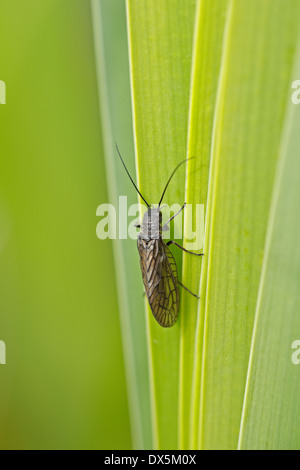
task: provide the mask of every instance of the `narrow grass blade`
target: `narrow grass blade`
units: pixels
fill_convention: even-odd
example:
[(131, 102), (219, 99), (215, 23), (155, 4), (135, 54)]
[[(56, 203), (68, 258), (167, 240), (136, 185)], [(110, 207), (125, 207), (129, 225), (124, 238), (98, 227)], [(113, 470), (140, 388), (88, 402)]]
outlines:
[[(300, 270), (300, 223), (299, 212), (300, 190), (300, 161), (299, 157), (300, 139), (299, 129), (300, 115), (300, 107), (292, 103), (289, 96), (286, 123), (284, 132), (280, 159), (273, 197), (266, 241), (264, 259), (258, 299), (250, 365), (241, 428), (239, 447), (243, 449), (300, 449), (300, 431), (299, 427), (300, 405), (299, 395), (300, 381), (299, 356), (293, 347), (299, 350), (300, 338), (300, 292), (299, 288)], [(290, 82), (300, 77), (300, 46), (297, 55), (297, 64)], [(296, 354), (293, 364), (292, 354)]]
[[(92, 0), (92, 8), (97, 69), (99, 85), (100, 107), (105, 149), (108, 188), (110, 196), (110, 201), (118, 209), (118, 199), (120, 195), (128, 195), (127, 206), (136, 203), (136, 193), (129, 180), (120, 161), (115, 149), (115, 142), (117, 141), (132, 175), (134, 179), (134, 152), (129, 74), (125, 4), (117, 0)], [(120, 316), (125, 360), (132, 427), (135, 448), (152, 448), (149, 380), (148, 371), (147, 342), (145, 330), (144, 305), (142, 293), (142, 285), (136, 250), (136, 243), (129, 239), (120, 239), (114, 240), (114, 252), (118, 289)], [(120, 213), (120, 224), (127, 228), (126, 213)]]
[(285, 104), (297, 38), (299, 4), (293, 0), (273, 2), (271, 0), (243, 2), (233, 0), (218, 100), (212, 158), (215, 169), (211, 183), (211, 201), (212, 213), (205, 250), (208, 264), (207, 283), (201, 286), (200, 293), (206, 291), (203, 359), (201, 385), (199, 443), (200, 448), (232, 449), (237, 447), (238, 438), (256, 302), (260, 276), (262, 257), (280, 138), (285, 112)]
[[(195, 5), (194, 0), (129, 0), (127, 1), (134, 125), (139, 187), (149, 203), (158, 203), (167, 180), (177, 163), (185, 159), (187, 147), (187, 133), (188, 111)], [(176, 449), (178, 445), (178, 402), (179, 346), (180, 321), (170, 329), (164, 329), (157, 324), (147, 308), (148, 347), (151, 364), (151, 384), (155, 447), (162, 449)], [(184, 201), (184, 188), (185, 174), (183, 166), (174, 177), (167, 191), (164, 202), (169, 204), (178, 203), (182, 205)], [(180, 271), (182, 254), (175, 247), (174, 252)]]
[[(210, 168), (212, 133), (214, 114), (222, 55), (223, 39), (229, 0), (212, 0), (208, 2), (198, 1), (195, 27), (194, 50), (190, 100), (188, 139), (188, 157), (195, 157), (188, 161), (185, 201), (195, 208), (197, 204), (204, 204), (203, 221), (207, 213), (206, 209)], [(189, 439), (192, 448), (196, 447), (196, 439), (198, 426), (199, 402), (199, 372), (201, 361), (201, 341), (197, 342), (196, 360), (194, 365), (195, 334), (196, 329), (198, 301), (187, 292), (182, 292), (182, 316), (180, 364), (179, 415), (180, 448), (185, 449), (189, 447)], [(183, 253), (183, 280), (190, 290), (196, 293), (199, 291), (199, 287), (202, 259)], [(192, 227), (199, 238), (198, 250), (203, 249), (204, 235), (204, 226), (196, 226), (196, 210), (191, 213), (186, 212), (185, 227)], [(193, 404), (191, 409), (193, 371), (194, 373)], [(201, 318), (198, 328), (203, 332), (203, 322)], [(185, 245), (192, 241), (185, 239)], [(197, 337), (201, 339), (200, 332)]]

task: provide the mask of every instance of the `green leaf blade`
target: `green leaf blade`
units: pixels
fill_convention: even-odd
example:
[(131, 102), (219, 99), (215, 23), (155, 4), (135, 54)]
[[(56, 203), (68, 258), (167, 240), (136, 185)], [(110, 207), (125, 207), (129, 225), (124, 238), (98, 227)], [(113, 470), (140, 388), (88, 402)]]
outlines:
[[(212, 132), (220, 69), (221, 65), (224, 32), (229, 4), (229, 0), (214, 0), (209, 2), (198, 2), (198, 6), (196, 18), (196, 31), (194, 45), (193, 67), (191, 88), (188, 143), (188, 157), (194, 157), (188, 162), (186, 190), (186, 202), (196, 208), (196, 204), (203, 204), (205, 218), (207, 214), (207, 203), (210, 168)], [(179, 394), (180, 398), (179, 424), (180, 432), (180, 448), (196, 447), (198, 427), (199, 401), (199, 387), (201, 360), (201, 350), (203, 331), (203, 317), (197, 319), (198, 302), (188, 293), (183, 292), (181, 305), (182, 317)], [(183, 279), (188, 288), (198, 294), (199, 288), (202, 259), (183, 253)], [(196, 227), (196, 213), (194, 209), (191, 218), (185, 217), (185, 225), (197, 230), (200, 244), (198, 249), (203, 249), (204, 235), (203, 226)], [(200, 323), (197, 344), (195, 345), (197, 322)], [(202, 297), (200, 302), (204, 302)]]
[[(106, 175), (111, 203), (117, 208), (119, 207), (119, 196), (127, 196), (127, 206), (136, 203), (136, 193), (119, 159), (114, 145), (116, 140), (134, 179), (134, 150), (128, 56), (126, 17), (125, 5), (117, 0), (92, 0), (92, 14), (94, 30), (94, 42), (95, 46), (101, 117), (104, 139), (106, 166)], [(128, 396), (134, 447), (139, 449), (152, 448), (151, 419), (148, 360), (145, 318), (143, 314), (144, 306), (142, 295), (142, 284), (138, 262), (134, 262), (137, 256), (136, 245), (131, 239), (122, 240), (118, 235), (114, 243), (114, 255), (117, 279), (120, 319), (122, 333), (123, 347), (126, 368)], [(119, 222), (127, 227), (126, 215), (121, 212)]]
[[(148, 202), (154, 204), (158, 202), (168, 178), (175, 166), (186, 157), (188, 110), (195, 2), (190, 0), (161, 2), (145, 0), (128, 0), (127, 4), (134, 124), (139, 189)], [(178, 399), (180, 318), (177, 324), (170, 329), (164, 329), (158, 325), (147, 307), (146, 311), (148, 326), (148, 342), (150, 361), (152, 368), (151, 373), (152, 406), (155, 448), (175, 450), (178, 446)], [(184, 204), (184, 167), (175, 174), (163, 201), (171, 206), (174, 202)], [(173, 250), (180, 273), (182, 254), (177, 252)]]
[[(299, 391), (300, 383), (300, 375), (297, 365), (292, 362), (293, 342), (299, 339), (300, 325), (300, 293), (299, 289), (300, 269), (300, 250), (299, 246), (300, 232), (299, 206), (300, 194), (299, 176), (300, 172), (299, 150), (300, 142), (299, 128), (300, 108), (288, 99), (287, 115), (277, 176), (275, 184), (268, 230), (256, 315), (256, 319), (251, 352), (251, 357), (241, 427), (239, 447), (243, 449), (299, 449), (300, 443), (299, 421), (300, 411)], [(291, 82), (300, 75), (299, 48), (298, 46), (297, 62)]]
[[(285, 110), (286, 84), (290, 76), (297, 34), (296, 3), (292, 1), (288, 3), (259, 2), (255, 0), (250, 3), (233, 1), (226, 51), (225, 64), (217, 113), (213, 157), (217, 171), (213, 174), (212, 217), (208, 243), (209, 253), (206, 293), (203, 364), (201, 382), (199, 447), (206, 449), (235, 449), (237, 445), (255, 310), (261, 267), (261, 262), (281, 131)], [(274, 76), (279, 69), (281, 73), (274, 84)]]

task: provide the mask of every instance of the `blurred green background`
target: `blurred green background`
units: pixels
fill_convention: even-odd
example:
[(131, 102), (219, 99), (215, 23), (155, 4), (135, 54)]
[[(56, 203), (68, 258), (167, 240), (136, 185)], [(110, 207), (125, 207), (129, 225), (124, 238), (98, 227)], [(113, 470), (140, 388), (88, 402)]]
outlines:
[(99, 204), (108, 202), (98, 101), (90, 2), (85, 0), (7, 1), (0, 0), (0, 79), (6, 83), (8, 104), (0, 106), (0, 339), (6, 342), (7, 364), (0, 366), (0, 448), (83, 448), (128, 449), (131, 445), (128, 410), (111, 240), (99, 241), (96, 237), (96, 209)]

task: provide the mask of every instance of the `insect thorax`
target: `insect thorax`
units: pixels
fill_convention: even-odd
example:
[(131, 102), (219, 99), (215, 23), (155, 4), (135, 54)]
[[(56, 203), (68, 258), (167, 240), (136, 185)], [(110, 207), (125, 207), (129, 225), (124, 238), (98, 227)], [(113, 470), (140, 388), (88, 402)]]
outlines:
[(145, 240), (158, 239), (161, 237), (162, 229), (161, 225), (162, 221), (162, 215), (159, 207), (155, 208), (150, 207), (144, 215), (143, 220), (141, 225), (141, 229), (138, 237)]

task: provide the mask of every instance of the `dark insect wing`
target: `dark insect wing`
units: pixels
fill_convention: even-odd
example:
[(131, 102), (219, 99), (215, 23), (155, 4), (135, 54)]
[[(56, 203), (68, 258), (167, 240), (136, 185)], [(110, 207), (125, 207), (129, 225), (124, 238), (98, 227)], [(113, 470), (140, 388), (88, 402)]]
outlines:
[[(178, 318), (180, 297), (179, 296), (179, 289), (177, 268), (175, 260), (170, 250), (162, 240), (161, 242), (162, 248), (165, 254), (164, 260), (162, 264), (162, 276), (163, 288), (165, 293), (164, 304), (165, 307), (168, 311), (168, 316), (164, 318), (165, 323), (163, 326), (169, 327), (174, 325)], [(154, 315), (157, 320), (156, 314)]]
[(173, 255), (169, 249), (161, 239), (155, 239), (148, 241), (138, 238), (138, 247), (143, 280), (150, 307), (155, 318), (162, 327), (170, 327), (174, 325), (178, 317), (179, 307), (179, 293), (177, 267)]

